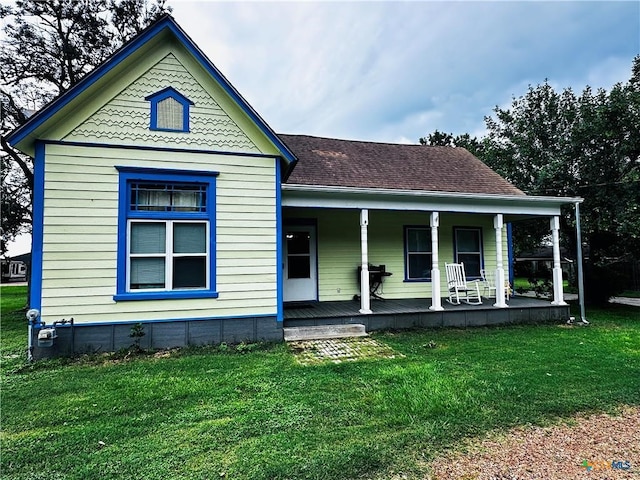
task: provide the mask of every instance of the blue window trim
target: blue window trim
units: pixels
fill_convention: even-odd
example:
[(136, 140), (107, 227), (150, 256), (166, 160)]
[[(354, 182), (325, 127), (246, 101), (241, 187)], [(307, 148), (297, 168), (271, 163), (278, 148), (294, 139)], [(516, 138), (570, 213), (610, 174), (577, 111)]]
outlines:
[[(220, 172), (208, 171), (195, 171), (171, 169), (163, 169), (121, 166), (115, 166), (119, 173), (117, 275), (115, 301), (136, 300), (181, 299), (192, 298), (218, 298), (218, 293), (216, 289), (216, 211), (215, 196), (216, 178)], [(133, 218), (153, 218), (166, 220), (179, 219), (205, 219), (209, 221), (209, 276), (210, 280), (208, 289), (188, 290), (131, 292), (127, 291), (127, 226), (128, 220)], [(130, 212), (129, 207), (129, 184), (134, 181), (151, 181), (167, 183), (197, 183), (207, 185), (207, 213), (169, 212)]]
[(409, 278), (408, 250), (408, 229), (421, 229), (428, 230), (431, 234), (431, 227), (427, 225), (405, 225), (403, 228), (403, 240), (404, 262), (404, 283), (430, 283), (432, 278)]
[[(193, 102), (172, 87), (167, 87), (147, 97), (144, 99), (151, 102), (150, 120), (150, 129), (154, 131), (181, 132), (189, 133), (189, 122), (190, 116), (189, 111), (189, 107), (194, 104)], [(172, 98), (181, 104), (183, 108), (183, 125), (181, 129), (159, 128), (157, 125), (157, 117), (158, 103), (168, 98)]]
[[(467, 226), (453, 226), (453, 251), (454, 255), (453, 259), (454, 263), (459, 263), (458, 260), (457, 235), (457, 231), (462, 230), (470, 230), (477, 231), (479, 235), (480, 257), (480, 270), (484, 269), (484, 254), (483, 231), (483, 227)], [(467, 276), (467, 280), (478, 280), (482, 278), (481, 276)]]

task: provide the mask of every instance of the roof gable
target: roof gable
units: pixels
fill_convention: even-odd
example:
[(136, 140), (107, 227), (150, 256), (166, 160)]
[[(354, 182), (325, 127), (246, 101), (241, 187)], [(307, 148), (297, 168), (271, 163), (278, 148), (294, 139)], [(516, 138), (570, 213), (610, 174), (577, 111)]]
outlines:
[(8, 142), (26, 153), (33, 154), (35, 140), (39, 138), (57, 123), (62, 123), (76, 112), (80, 113), (83, 107), (83, 94), (88, 91), (93, 91), (110, 84), (123, 69), (123, 65), (133, 64), (160, 43), (169, 40), (177, 43), (184, 48), (252, 122), (264, 137), (290, 165), (297, 159), (266, 123), (195, 44), (179, 26), (171, 16), (167, 15), (150, 26), (116, 52), (113, 56), (82, 79), (79, 83), (49, 104), (8, 136)]
[(298, 135), (279, 135), (300, 161), (287, 180), (287, 184), (316, 185), (363, 188), (501, 195), (526, 195), (499, 175), (464, 148), (381, 143), (345, 140)]
[[(226, 111), (220, 104), (220, 94), (215, 96), (213, 85), (208, 89), (193, 75), (188, 66), (183, 64), (186, 59), (173, 49), (120, 92), (65, 136), (64, 140), (81, 142), (90, 139), (103, 143), (116, 142), (120, 144), (156, 147), (212, 149), (227, 152), (261, 153), (261, 149), (246, 131), (247, 123), (240, 125), (227, 113), (231, 109), (227, 106)], [(165, 98), (173, 94), (182, 97), (184, 102), (190, 104), (188, 124), (189, 133), (185, 136), (186, 131), (172, 131), (160, 130), (149, 126), (153, 116), (153, 101)]]

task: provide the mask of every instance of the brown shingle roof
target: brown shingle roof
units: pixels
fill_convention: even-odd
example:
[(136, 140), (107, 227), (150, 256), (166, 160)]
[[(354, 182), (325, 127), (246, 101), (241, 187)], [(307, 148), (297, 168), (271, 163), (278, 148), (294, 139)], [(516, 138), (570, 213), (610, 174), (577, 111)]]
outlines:
[(346, 140), (299, 135), (278, 134), (280, 138), (299, 159), (286, 183), (295, 184), (430, 191), (464, 193), (514, 195), (524, 195), (524, 193), (492, 170), (464, 148), (380, 143)]

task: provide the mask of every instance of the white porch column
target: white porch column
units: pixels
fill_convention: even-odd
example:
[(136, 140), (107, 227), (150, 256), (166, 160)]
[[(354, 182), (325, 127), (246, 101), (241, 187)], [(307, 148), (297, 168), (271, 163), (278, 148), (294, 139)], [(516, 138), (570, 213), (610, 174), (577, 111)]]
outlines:
[(494, 224), (496, 247), (496, 272), (495, 276), (496, 286), (496, 302), (493, 306), (500, 308), (506, 308), (507, 306), (505, 296), (506, 296), (505, 281), (505, 274), (503, 264), (503, 238), (502, 233), (504, 225), (502, 214), (496, 214), (494, 218)]
[(441, 304), (440, 287), (440, 272), (438, 264), (439, 260), (439, 244), (438, 239), (439, 217), (439, 212), (432, 212), (430, 215), (431, 239), (432, 247), (432, 264), (431, 275), (432, 297), (432, 304), (428, 309), (435, 311), (440, 311), (444, 310)]
[(370, 314), (373, 312), (370, 308), (370, 293), (368, 263), (368, 209), (362, 209), (360, 216), (361, 238), (361, 254), (362, 258), (361, 273), (361, 307), (359, 311), (362, 314)]
[(551, 218), (550, 226), (551, 226), (553, 250), (553, 298), (552, 305), (566, 305), (563, 296), (563, 284), (561, 262), (560, 257), (559, 234), (559, 216), (555, 216)]

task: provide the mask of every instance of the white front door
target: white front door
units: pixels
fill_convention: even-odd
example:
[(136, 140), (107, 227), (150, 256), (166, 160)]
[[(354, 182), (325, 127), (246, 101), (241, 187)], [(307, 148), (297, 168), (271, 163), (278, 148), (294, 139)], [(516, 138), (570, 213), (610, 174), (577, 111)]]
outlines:
[(308, 226), (296, 225), (296, 226), (284, 226), (284, 302), (317, 300), (317, 267), (316, 244), (316, 226)]

